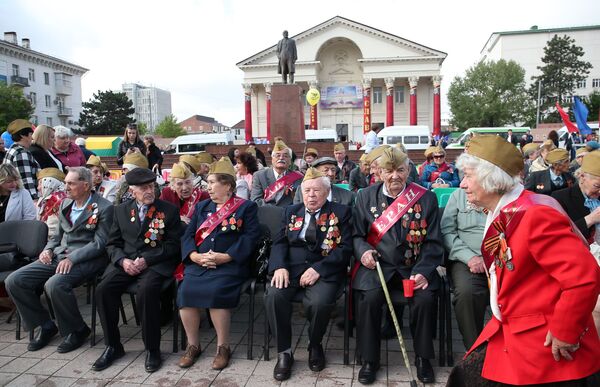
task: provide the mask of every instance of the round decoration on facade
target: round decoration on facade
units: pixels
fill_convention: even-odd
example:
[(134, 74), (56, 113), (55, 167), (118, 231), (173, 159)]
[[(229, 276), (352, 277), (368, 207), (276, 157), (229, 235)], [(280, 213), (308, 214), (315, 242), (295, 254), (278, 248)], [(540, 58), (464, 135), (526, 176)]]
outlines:
[(310, 88), (306, 94), (306, 99), (309, 104), (309, 105), (314, 106), (319, 102), (320, 98), (320, 94), (318, 90), (313, 88)]

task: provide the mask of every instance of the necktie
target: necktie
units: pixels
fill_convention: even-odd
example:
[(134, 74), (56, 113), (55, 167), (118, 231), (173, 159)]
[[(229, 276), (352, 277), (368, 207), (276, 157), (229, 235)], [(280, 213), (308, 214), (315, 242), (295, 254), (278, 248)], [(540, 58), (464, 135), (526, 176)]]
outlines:
[(312, 212), (314, 213), (310, 213), (310, 217), (309, 224), (306, 231), (305, 235), (305, 239), (307, 243), (310, 247), (313, 247), (316, 243), (317, 238), (316, 235), (317, 230), (316, 223), (316, 212)]
[(144, 218), (146, 215), (148, 210), (146, 205), (142, 205), (139, 210), (139, 217), (140, 223), (142, 223), (144, 222)]

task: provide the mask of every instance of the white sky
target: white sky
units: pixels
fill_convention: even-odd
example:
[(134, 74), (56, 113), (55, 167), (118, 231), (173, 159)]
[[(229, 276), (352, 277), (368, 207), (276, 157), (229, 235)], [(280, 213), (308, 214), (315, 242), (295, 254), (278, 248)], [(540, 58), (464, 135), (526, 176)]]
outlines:
[(600, 0), (516, 0), (488, 1), (457, 0), (421, 1), (383, 0), (356, 1), (196, 0), (146, 1), (112, 0), (92, 1), (80, 0), (0, 0), (0, 32), (15, 31), (19, 40), (30, 37), (32, 49), (55, 56), (90, 69), (82, 79), (83, 101), (88, 101), (97, 90), (120, 90), (123, 83), (134, 82), (154, 86), (171, 91), (173, 113), (180, 121), (194, 114), (211, 116), (226, 125), (232, 126), (244, 117), (242, 81), (243, 75), (236, 63), (274, 44), (280, 39), (282, 30), (287, 29), (292, 36), (338, 15), (448, 53), (442, 67), (442, 114), (449, 113), (445, 95), (450, 81), (478, 60), (480, 51), (492, 32), (527, 29), (533, 25), (545, 28), (600, 24)]

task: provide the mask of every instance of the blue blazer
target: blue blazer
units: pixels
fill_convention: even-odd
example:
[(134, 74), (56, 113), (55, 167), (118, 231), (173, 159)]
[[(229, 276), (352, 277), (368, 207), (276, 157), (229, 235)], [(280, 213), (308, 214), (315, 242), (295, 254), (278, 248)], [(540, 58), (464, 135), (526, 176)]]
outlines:
[[(249, 264), (260, 237), (260, 228), (257, 215), (257, 204), (247, 200), (231, 215), (227, 218), (228, 226), (218, 225), (204, 240), (200, 245), (196, 247), (195, 236), (196, 231), (208, 217), (216, 212), (216, 203), (208, 199), (196, 204), (193, 216), (182, 238), (182, 259), (185, 265), (185, 275), (202, 275), (208, 270), (217, 270), (223, 274), (248, 277), (249, 273)], [(207, 269), (191, 261), (189, 257), (192, 252), (206, 253), (210, 250), (228, 254), (232, 257), (232, 261), (221, 265), (214, 269)], [(229, 222), (230, 218), (235, 220), (235, 230)], [(225, 227), (225, 232), (221, 229)]]

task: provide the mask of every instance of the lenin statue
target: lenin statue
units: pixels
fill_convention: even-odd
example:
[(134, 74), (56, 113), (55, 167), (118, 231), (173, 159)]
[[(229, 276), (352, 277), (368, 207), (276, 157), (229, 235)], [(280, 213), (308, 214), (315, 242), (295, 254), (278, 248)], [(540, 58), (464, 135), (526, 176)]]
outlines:
[(280, 40), (277, 45), (277, 56), (279, 60), (278, 65), (278, 74), (282, 74), (282, 80), (284, 84), (287, 84), (287, 76), (289, 73), (290, 79), (290, 84), (294, 84), (295, 62), (297, 59), (297, 54), (296, 47), (294, 39), (288, 38), (288, 31), (283, 31), (283, 39)]

